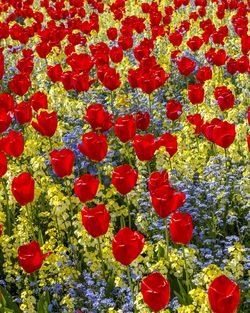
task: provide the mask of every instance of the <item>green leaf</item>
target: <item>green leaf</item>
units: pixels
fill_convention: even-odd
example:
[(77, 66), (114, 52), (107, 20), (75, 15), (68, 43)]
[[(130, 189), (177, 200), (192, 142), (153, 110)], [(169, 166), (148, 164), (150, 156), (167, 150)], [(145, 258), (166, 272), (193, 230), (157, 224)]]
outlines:
[[(1, 286), (0, 287), (0, 293), (2, 294), (3, 298), (4, 299), (0, 301), (4, 303), (5, 308), (4, 306), (5, 311), (4, 312), (10, 312), (21, 313), (21, 311), (18, 306), (13, 300), (11, 295), (10, 294), (7, 290), (7, 289)], [(7, 309), (10, 311), (6, 311)]]

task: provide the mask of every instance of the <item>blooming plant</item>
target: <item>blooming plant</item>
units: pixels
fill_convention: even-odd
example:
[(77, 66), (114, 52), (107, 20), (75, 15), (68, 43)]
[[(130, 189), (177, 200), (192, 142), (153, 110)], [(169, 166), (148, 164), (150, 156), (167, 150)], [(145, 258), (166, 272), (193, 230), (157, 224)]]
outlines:
[(250, 265), (249, 228), (250, 216), (249, 185), (250, 177), (249, 154), (250, 149), (249, 60), (250, 39), (248, 29), (249, 1), (241, 0), (27, 0), (0, 0), (0, 312), (25, 313), (140, 313), (154, 312), (181, 313), (249, 313), (249, 282)]

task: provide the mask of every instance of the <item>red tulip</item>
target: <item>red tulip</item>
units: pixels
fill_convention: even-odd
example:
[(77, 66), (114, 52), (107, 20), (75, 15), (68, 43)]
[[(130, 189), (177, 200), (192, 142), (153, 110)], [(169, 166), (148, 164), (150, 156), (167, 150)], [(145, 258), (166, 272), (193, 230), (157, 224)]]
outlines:
[(37, 112), (40, 110), (38, 109), (48, 109), (47, 95), (44, 93), (40, 91), (38, 91), (30, 97), (29, 102), (33, 109)]
[(112, 241), (112, 251), (114, 256), (117, 261), (126, 266), (130, 265), (139, 255), (142, 251), (143, 249), (145, 240), (143, 235), (137, 231), (133, 231), (129, 228), (128, 227), (124, 227), (115, 235)]
[(168, 175), (167, 171), (165, 170), (161, 171), (163, 172), (155, 172), (151, 173), (151, 174), (148, 181), (148, 188), (150, 192), (150, 194), (153, 194), (156, 189), (164, 185), (165, 185), (169, 186)]
[(165, 148), (171, 158), (177, 151), (178, 147), (177, 140), (177, 136), (175, 136), (169, 133), (165, 133), (158, 139), (157, 144), (157, 148), (164, 147), (166, 147)]
[(203, 43), (203, 41), (200, 37), (196, 36), (194, 36), (188, 40), (187, 43), (188, 47), (193, 51), (195, 52), (195, 51), (199, 50)]
[(0, 109), (4, 109), (6, 113), (11, 112), (14, 110), (14, 99), (12, 95), (6, 92), (0, 94)]
[(156, 189), (154, 191), (151, 195), (152, 203), (155, 210), (161, 218), (165, 218), (167, 217), (181, 207), (185, 201), (186, 197), (184, 193), (180, 192), (178, 192), (173, 188), (167, 185), (163, 185)]
[(188, 97), (189, 99), (192, 104), (199, 104), (203, 102), (204, 100), (204, 90), (202, 85), (200, 84), (194, 84), (192, 85), (188, 85)]
[(56, 175), (62, 178), (66, 176), (67, 176), (71, 175), (75, 157), (73, 152), (71, 151), (73, 150), (67, 149), (66, 148), (59, 151), (60, 150), (53, 150), (50, 154), (51, 161), (52, 167)]
[(186, 57), (182, 57), (179, 61), (177, 61), (178, 68), (181, 74), (187, 77), (188, 76), (193, 72), (196, 66), (196, 62)]
[(11, 91), (15, 93), (16, 95), (21, 96), (22, 96), (27, 92), (31, 85), (31, 82), (27, 74), (16, 74), (9, 82), (8, 84)]
[(4, 226), (1, 222), (0, 224), (0, 237), (3, 235), (4, 231)]
[(201, 133), (203, 124), (204, 124), (204, 121), (200, 114), (193, 114), (195, 115), (191, 115), (187, 116), (187, 118), (188, 122), (196, 126), (195, 133), (196, 135), (197, 133), (197, 135)]
[(5, 48), (1, 48), (0, 51), (0, 80), (2, 80), (2, 78), (5, 72), (4, 64), (4, 60), (3, 49)]
[(159, 311), (163, 309), (168, 305), (170, 297), (170, 285), (168, 281), (158, 272), (154, 272), (142, 280), (141, 285), (141, 292), (143, 296), (144, 302), (149, 306), (151, 310), (155, 312)]
[(0, 151), (0, 178), (4, 176), (7, 171), (7, 159), (4, 153)]
[(154, 155), (155, 151), (157, 148), (157, 142), (156, 144), (155, 138), (152, 134), (148, 134), (144, 136), (140, 135), (136, 135), (134, 138), (133, 145), (135, 152), (137, 156), (140, 161), (150, 161)]
[(120, 86), (120, 77), (119, 73), (117, 73), (115, 69), (105, 65), (101, 67), (99, 67), (97, 74), (98, 78), (105, 87), (111, 91), (115, 90), (116, 89)]
[(53, 112), (49, 113), (46, 111), (41, 111), (37, 116), (37, 122), (33, 121), (32, 120), (32, 125), (34, 129), (35, 129), (42, 135), (48, 137), (52, 137), (56, 131), (57, 127), (57, 116), (56, 112)]
[(15, 116), (15, 117), (18, 122), (21, 125), (25, 125), (23, 124), (27, 123), (31, 122), (32, 118), (32, 109), (29, 103), (24, 101), (16, 105), (14, 112)]
[(93, 199), (96, 195), (99, 185), (99, 180), (90, 174), (85, 174), (83, 175), (77, 179), (74, 185), (74, 191), (76, 195), (79, 199), (80, 201), (85, 203), (86, 202), (93, 200)]
[(247, 144), (249, 152), (250, 152), (250, 134), (248, 134), (247, 137)]
[(227, 70), (229, 74), (234, 75), (237, 71), (238, 70), (237, 65), (237, 61), (232, 58), (229, 58), (228, 62), (227, 63)]
[(214, 91), (214, 94), (221, 111), (224, 111), (229, 109), (233, 107), (234, 105), (235, 98), (232, 92), (227, 87), (223, 86), (219, 87), (216, 87)]
[(84, 207), (81, 212), (82, 216), (82, 223), (85, 228), (90, 235), (95, 238), (105, 234), (108, 230), (110, 220), (110, 216), (104, 204), (99, 204), (92, 208), (90, 208)]
[(131, 115), (126, 115), (123, 117), (119, 117), (116, 121), (114, 127), (114, 131), (117, 137), (124, 143), (128, 142), (129, 140), (133, 139), (136, 133), (136, 123), (134, 117)]
[(34, 192), (35, 182), (32, 176), (27, 172), (24, 172), (19, 175), (13, 179), (12, 184), (12, 193), (18, 203), (22, 206), (26, 205), (34, 200)]
[(11, 116), (9, 112), (7, 114), (6, 112), (3, 108), (1, 109), (0, 110), (0, 133), (2, 133), (6, 131), (9, 127), (12, 121), (12, 120)]
[(197, 71), (197, 75), (195, 76), (197, 80), (198, 80), (202, 83), (204, 83), (206, 81), (211, 79), (212, 77), (212, 71), (210, 67), (208, 66), (204, 66)]
[(182, 113), (182, 106), (180, 102), (173, 99), (172, 99), (168, 101), (166, 105), (166, 116), (173, 121), (178, 119)]
[(121, 62), (123, 58), (123, 51), (121, 47), (115, 47), (115, 46), (111, 48), (110, 53), (110, 57), (112, 61), (112, 62), (117, 63)]
[(144, 112), (144, 113), (140, 111), (136, 113), (136, 128), (141, 130), (143, 131), (147, 130), (150, 124), (150, 114), (148, 112)]
[(74, 72), (79, 72), (84, 71), (89, 72), (94, 65), (92, 58), (90, 55), (82, 53), (83, 54), (79, 54), (73, 53), (66, 59), (67, 64), (69, 64)]
[(221, 275), (213, 280), (213, 281), (210, 285), (208, 291), (208, 297), (211, 309), (214, 313), (235, 313), (239, 304), (240, 300), (240, 291), (239, 286), (224, 275)]
[(37, 271), (42, 266), (43, 262), (43, 260), (49, 256), (52, 252), (49, 252), (45, 254), (42, 253), (39, 243), (37, 241), (33, 241), (29, 243), (19, 247), (18, 250), (18, 259), (21, 266), (24, 270), (25, 272), (30, 273)]
[(117, 33), (118, 33), (116, 28), (112, 27), (107, 30), (107, 35), (109, 39), (113, 41), (114, 40), (117, 38)]
[(62, 69), (61, 64), (57, 64), (54, 66), (48, 66), (47, 71), (47, 73), (50, 79), (53, 83), (61, 81)]
[(0, 141), (1, 142), (0, 146), (1, 146), (3, 151), (7, 154), (14, 157), (18, 157), (23, 153), (24, 149), (24, 140), (23, 136), (21, 132), (17, 132), (13, 130), (10, 130), (7, 136), (1, 138)]
[(168, 37), (169, 41), (174, 45), (172, 46), (180, 46), (182, 42), (183, 37), (182, 36), (179, 31), (175, 31), (175, 32), (169, 35)]
[(202, 131), (205, 137), (209, 140), (225, 149), (229, 147), (233, 142), (235, 138), (236, 135), (235, 126), (234, 124), (231, 124), (225, 121), (221, 121), (220, 119), (216, 118), (211, 121), (212, 122), (206, 123), (202, 126)]
[(98, 162), (104, 159), (106, 155), (108, 150), (107, 137), (103, 134), (97, 134), (93, 132), (88, 132), (88, 133), (82, 135), (82, 144), (78, 144), (78, 148), (82, 154), (86, 155), (90, 160), (96, 161)]
[(238, 59), (237, 64), (237, 68), (240, 73), (244, 73), (247, 72), (247, 71), (249, 67), (249, 61), (248, 56), (244, 55)]
[(118, 191), (119, 192), (124, 195), (130, 192), (134, 187), (137, 181), (138, 176), (138, 172), (132, 168), (129, 164), (125, 164), (120, 166), (119, 166), (114, 169), (112, 175), (112, 183)]
[(112, 126), (113, 125), (112, 120), (113, 115), (108, 113), (109, 112), (105, 111), (102, 105), (97, 103), (89, 106), (86, 111), (86, 115), (84, 117), (85, 120), (89, 123), (93, 130), (94, 131), (98, 131), (103, 132), (109, 130)]
[(193, 228), (192, 219), (191, 215), (187, 213), (186, 214), (181, 212), (174, 212), (170, 220), (170, 232), (171, 238), (174, 243), (181, 244), (185, 245), (189, 243), (192, 237)]

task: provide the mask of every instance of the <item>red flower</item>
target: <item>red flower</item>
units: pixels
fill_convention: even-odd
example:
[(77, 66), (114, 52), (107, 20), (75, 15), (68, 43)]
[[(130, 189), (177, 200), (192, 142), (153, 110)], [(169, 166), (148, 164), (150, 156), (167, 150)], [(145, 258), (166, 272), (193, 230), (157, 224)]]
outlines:
[(1, 109), (0, 110), (0, 133), (2, 133), (6, 131), (9, 127), (12, 121), (12, 120), (11, 116), (9, 112), (7, 113), (3, 108)]
[(186, 57), (182, 57), (179, 61), (177, 61), (178, 68), (181, 74), (187, 77), (188, 76), (193, 72), (196, 66), (196, 62)]
[(95, 197), (98, 189), (99, 184), (99, 180), (90, 174), (84, 174), (76, 180), (74, 187), (74, 191), (77, 196), (81, 202), (85, 202), (90, 201)]
[(195, 51), (199, 50), (203, 43), (203, 41), (200, 37), (196, 36), (194, 36), (188, 40), (187, 43), (188, 47), (193, 51)]
[(240, 73), (244, 73), (247, 72), (247, 71), (249, 67), (249, 61), (248, 56), (244, 55), (238, 59), (237, 64), (237, 68)]
[(0, 178), (4, 176), (7, 171), (7, 159), (4, 153), (0, 151)]
[(192, 85), (188, 85), (188, 97), (189, 99), (192, 104), (199, 104), (203, 102), (204, 100), (204, 90), (202, 85), (200, 84), (194, 84)]
[(14, 109), (14, 99), (12, 95), (6, 92), (5, 92), (1, 94), (0, 95), (0, 109), (4, 109), (6, 112), (7, 114), (10, 110), (12, 112)]
[(40, 91), (38, 91), (30, 97), (29, 102), (33, 109), (37, 112), (40, 110), (38, 109), (48, 109), (47, 95), (44, 93)]
[(13, 179), (12, 184), (12, 193), (18, 203), (22, 206), (26, 205), (34, 200), (34, 191), (35, 183), (33, 178), (28, 172), (24, 172), (19, 175)]
[(234, 124), (231, 124), (225, 121), (221, 121), (220, 119), (215, 118), (209, 123), (205, 123), (202, 127), (202, 131), (205, 137), (209, 140), (225, 149), (229, 147), (233, 142), (235, 138), (236, 135), (235, 126)]
[(110, 57), (112, 61), (112, 62), (117, 63), (121, 62), (123, 58), (123, 51), (121, 47), (115, 47), (114, 45), (110, 51)]
[(82, 223), (85, 228), (90, 235), (95, 238), (105, 234), (108, 230), (110, 220), (110, 216), (104, 204), (99, 204), (92, 208), (89, 208), (85, 207), (81, 210), (82, 218)]
[(232, 58), (229, 58), (228, 62), (227, 63), (227, 70), (229, 74), (234, 75), (237, 71), (238, 70), (237, 65), (237, 61)]
[(63, 177), (71, 175), (75, 157), (73, 152), (69, 149), (64, 149), (60, 150), (53, 150), (50, 154), (51, 161), (52, 167), (57, 176), (63, 178)]
[(134, 117), (131, 115), (126, 115), (123, 117), (119, 117), (116, 121), (114, 127), (114, 131), (117, 137), (124, 143), (128, 142), (129, 140), (133, 139), (136, 133), (136, 123)]
[(147, 130), (150, 124), (150, 114), (148, 112), (144, 112), (144, 113), (140, 111), (136, 113), (136, 128), (141, 130), (143, 131)]
[(15, 117), (18, 122), (21, 125), (25, 125), (23, 124), (27, 123), (31, 122), (32, 118), (32, 109), (29, 103), (24, 101), (16, 105), (14, 112), (15, 116)]
[(21, 266), (24, 270), (25, 272), (30, 273), (37, 271), (42, 265), (43, 264), (43, 260), (49, 256), (52, 252), (49, 252), (45, 254), (42, 253), (39, 243), (37, 241), (33, 241), (29, 243), (19, 247), (18, 250), (18, 259)]
[(112, 241), (112, 251), (115, 258), (118, 261), (122, 264), (126, 266), (130, 265), (139, 255), (142, 252), (144, 245), (145, 240), (143, 235), (136, 231), (132, 231), (129, 227), (125, 227), (119, 230), (119, 231), (114, 237)]
[(34, 129), (35, 129), (42, 135), (48, 137), (52, 137), (54, 134), (57, 128), (57, 116), (56, 112), (53, 112), (49, 113), (46, 111), (41, 111), (37, 116), (37, 122), (33, 121), (32, 120), (32, 125)]
[(180, 46), (182, 42), (182, 38), (183, 38), (179, 31), (175, 31), (175, 32), (169, 35), (168, 37), (169, 41), (174, 45), (172, 46)]
[(79, 72), (84, 71), (89, 72), (94, 65), (93, 61), (91, 56), (87, 54), (80, 54), (72, 53), (66, 60), (67, 64), (69, 64), (74, 72)]
[(157, 148), (157, 144), (155, 140), (155, 138), (152, 134), (148, 134), (144, 136), (142, 135), (136, 135), (134, 138), (133, 145), (135, 152), (137, 156), (140, 161), (150, 161), (154, 155), (155, 151)]
[(102, 132), (109, 130), (113, 125), (112, 120), (113, 115), (108, 113), (109, 112), (105, 111), (102, 105), (97, 103), (89, 106), (86, 111), (86, 116), (85, 114), (84, 118), (90, 125), (94, 131), (98, 131), (98, 130)]
[(211, 309), (214, 313), (232, 313), (236, 312), (238, 306), (240, 301), (240, 291), (239, 286), (224, 275), (221, 275), (213, 280), (213, 281), (210, 285), (208, 291), (208, 297)]
[(211, 79), (212, 77), (212, 71), (210, 67), (208, 66), (203, 66), (203, 67), (199, 69), (196, 76), (195, 76), (197, 80), (198, 80), (202, 83), (204, 83), (206, 81)]
[(21, 132), (17, 132), (13, 130), (10, 130), (7, 136), (3, 137), (0, 140), (1, 144), (0, 145), (1, 146), (3, 151), (7, 154), (14, 157), (18, 157), (23, 153), (24, 149), (24, 140), (23, 136)]
[(148, 181), (148, 188), (150, 192), (150, 194), (154, 194), (152, 193), (158, 188), (164, 185), (170, 186), (169, 185), (168, 178), (168, 174), (166, 170), (161, 171), (163, 172), (155, 172), (151, 173), (151, 174)]
[(247, 141), (248, 149), (250, 152), (250, 134), (247, 135)]
[(232, 92), (227, 87), (223, 86), (219, 87), (216, 87), (214, 91), (214, 94), (221, 111), (224, 111), (229, 109), (233, 107), (234, 105), (235, 98)]
[(111, 91), (115, 90), (116, 89), (120, 86), (120, 77), (119, 73), (117, 73), (115, 69), (107, 66), (101, 66), (103, 67), (99, 67), (97, 74), (98, 78), (105, 87)]
[(28, 76), (24, 74), (17, 74), (11, 79), (8, 84), (11, 91), (15, 93), (17, 95), (22, 96), (27, 92), (31, 85), (31, 82)]
[(137, 181), (138, 176), (138, 172), (132, 168), (129, 164), (125, 164), (120, 166), (119, 166), (114, 169), (112, 175), (112, 183), (118, 191), (119, 192), (124, 195), (130, 192), (134, 187)]
[(163, 185), (156, 189), (154, 191), (151, 195), (152, 203), (154, 208), (157, 213), (161, 218), (165, 218), (178, 209), (182, 206), (185, 201), (186, 197), (184, 193), (180, 192), (178, 192), (173, 188), (167, 185)]
[(4, 65), (4, 57), (3, 52), (4, 48), (1, 48), (0, 51), (0, 80), (2, 80), (2, 78), (5, 72)]
[(88, 133), (82, 135), (82, 144), (78, 144), (78, 148), (82, 154), (86, 155), (90, 160), (97, 161), (97, 162), (102, 161), (105, 157), (107, 153), (108, 149), (107, 138), (104, 134), (97, 134), (93, 132), (88, 132)]
[(62, 69), (61, 64), (57, 64), (54, 66), (48, 66), (47, 71), (47, 73), (50, 79), (53, 83), (61, 81)]
[(174, 243), (181, 244), (185, 245), (189, 243), (192, 237), (193, 228), (192, 219), (191, 215), (187, 213), (186, 214), (181, 212), (174, 212), (172, 216), (170, 222), (170, 232), (171, 238)]
[(113, 27), (109, 28), (107, 31), (107, 35), (109, 39), (113, 41), (114, 40), (117, 38), (117, 29)]
[(172, 99), (168, 101), (166, 105), (166, 116), (173, 121), (178, 119), (182, 113), (182, 106), (180, 101), (177, 101), (173, 99)]
[(177, 136), (175, 136), (169, 133), (166, 133), (162, 135), (157, 142), (157, 148), (159, 148), (163, 146), (169, 154), (170, 158), (171, 157), (177, 152), (178, 147), (177, 140)]
[(200, 114), (197, 113), (197, 114), (187, 116), (187, 121), (196, 126), (195, 130), (195, 134), (200, 134), (202, 131), (202, 126), (204, 123), (204, 121)]
[(155, 273), (152, 273), (142, 280), (141, 285), (141, 292), (143, 296), (144, 302), (149, 306), (152, 311), (156, 312), (161, 310), (165, 308), (169, 302), (170, 296), (170, 285), (168, 281), (158, 272), (153, 272)]

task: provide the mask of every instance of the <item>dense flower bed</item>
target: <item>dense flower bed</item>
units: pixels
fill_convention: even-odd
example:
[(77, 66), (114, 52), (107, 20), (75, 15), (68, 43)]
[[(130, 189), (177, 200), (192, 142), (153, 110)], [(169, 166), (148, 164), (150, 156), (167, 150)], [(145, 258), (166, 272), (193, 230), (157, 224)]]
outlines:
[(37, 312), (120, 313), (124, 312), (231, 313), (245, 313), (250, 311), (249, 276), (250, 267), (249, 250), (249, 183), (250, 177), (249, 154), (250, 147), (249, 58), (250, 38), (248, 34), (249, 1), (223, 0), (160, 0), (156, 1), (126, 0), (1, 0), (0, 7), (0, 232), (0, 312)]

